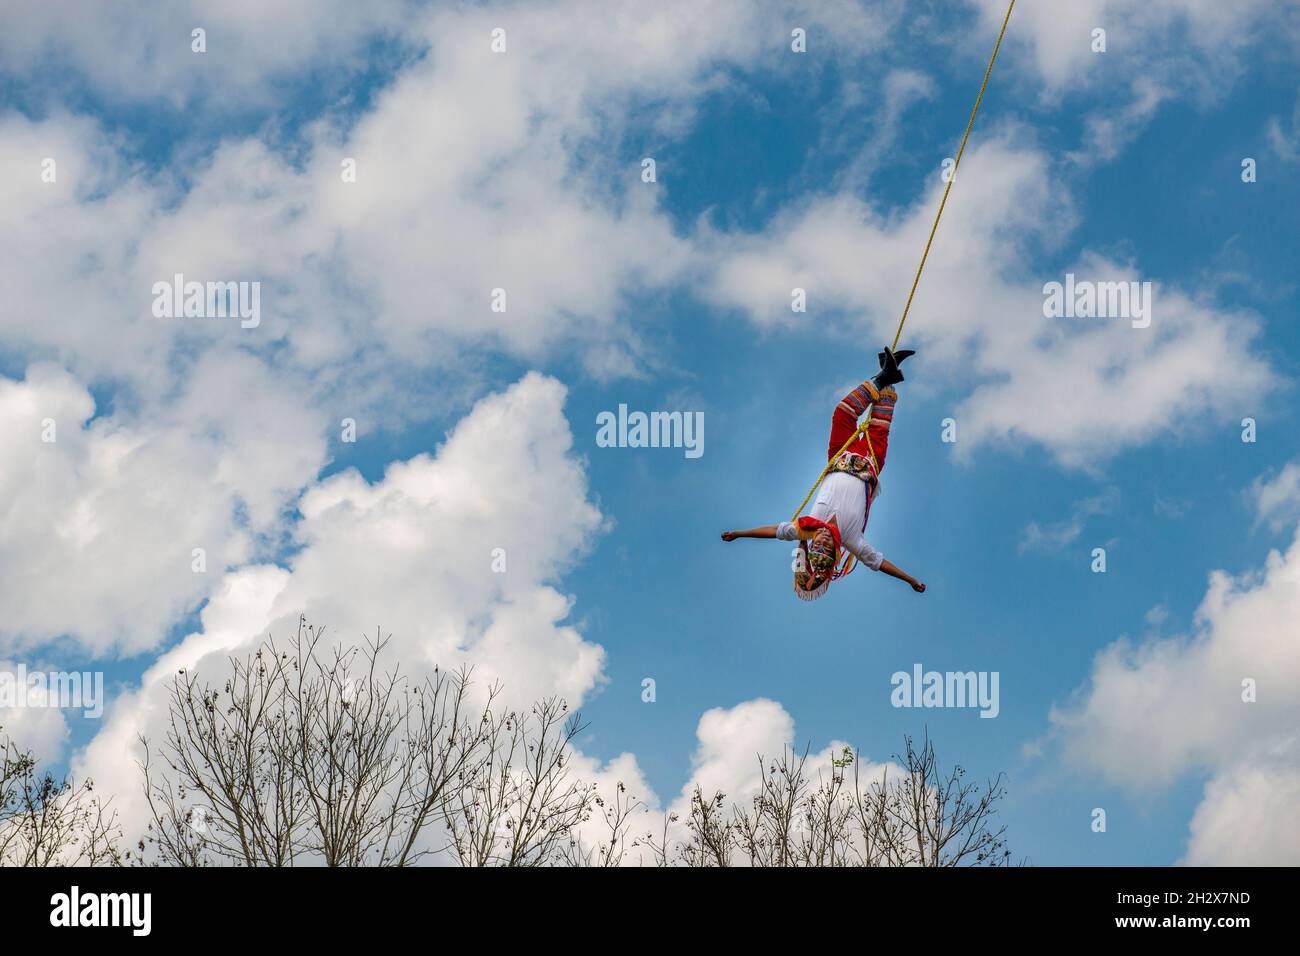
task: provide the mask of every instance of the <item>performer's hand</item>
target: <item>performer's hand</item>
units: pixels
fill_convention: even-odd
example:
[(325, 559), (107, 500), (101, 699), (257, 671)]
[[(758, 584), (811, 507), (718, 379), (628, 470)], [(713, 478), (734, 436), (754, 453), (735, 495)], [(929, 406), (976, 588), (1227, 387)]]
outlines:
[(721, 534), (721, 539), (725, 541), (733, 541), (737, 537), (737, 533), (733, 531), (728, 531)]
[(923, 583), (915, 580), (911, 582), (911, 586), (914, 591), (918, 593), (924, 593), (926, 590), (926, 585)]

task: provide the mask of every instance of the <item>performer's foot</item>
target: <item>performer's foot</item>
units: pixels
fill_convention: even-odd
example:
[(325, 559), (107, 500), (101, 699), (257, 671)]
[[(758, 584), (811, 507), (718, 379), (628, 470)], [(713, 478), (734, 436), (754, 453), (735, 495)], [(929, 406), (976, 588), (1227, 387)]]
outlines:
[(897, 353), (887, 347), (880, 355), (881, 371), (871, 380), (878, 390), (904, 381), (904, 377), (899, 367), (899, 363), (908, 356), (914, 354), (914, 350), (902, 350)]
[[(907, 358), (915, 354), (915, 350), (905, 349), (894, 351), (895, 362), (900, 365)], [(883, 351), (878, 354), (878, 360), (882, 369), (885, 365), (886, 353)]]

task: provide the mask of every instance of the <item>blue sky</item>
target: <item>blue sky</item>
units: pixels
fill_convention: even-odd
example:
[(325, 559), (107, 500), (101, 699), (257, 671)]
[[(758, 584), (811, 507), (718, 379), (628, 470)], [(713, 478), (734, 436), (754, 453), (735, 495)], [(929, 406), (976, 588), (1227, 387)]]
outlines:
[[(684, 264), (659, 281), (615, 271), (618, 293), (537, 316), (554, 340), (451, 339), (438, 353), (394, 347), (391, 391), (373, 393), (345, 354), (322, 361), (324, 386), (309, 392), (311, 413), (332, 422), (363, 392), (372, 423), (355, 447), (328, 438), (314, 470), (292, 479), (248, 560), (294, 568), (300, 490), (351, 469), (378, 484), (392, 463), (435, 452), (478, 402), (535, 370), (564, 383), (572, 449), (604, 527), (583, 533), (537, 582), (572, 598), (567, 624), (606, 653), (600, 676), (585, 684), (583, 754), (603, 763), (629, 751), (663, 806), (693, 777), (700, 714), (765, 697), (793, 718), (797, 746), (847, 741), (879, 761), (928, 728), (942, 758), (982, 778), (1007, 773), (1006, 822), (1013, 851), (1036, 864), (1170, 864), (1189, 854), (1189, 825), (1215, 779), (1233, 779), (1232, 742), (1196, 743), (1161, 776), (1129, 775), (1084, 742), (1090, 723), (1053, 731), (1052, 708), (1086, 716), (1098, 702), (1093, 659), (1119, 642), (1186, 651), (1185, 634), (1213, 640), (1219, 625), (1195, 620), (1212, 572), (1253, 576), (1295, 537), (1294, 523), (1264, 520), (1251, 489), (1295, 460), (1297, 329), (1296, 37), (1258, 13), (1257, 29), (1210, 57), (1196, 82), (1168, 82), (1186, 52), (1123, 4), (1097, 5), (1110, 18), (1112, 50), (1051, 67), (1051, 18), (1015, 19), (969, 147), (1002, 144), (958, 176), (934, 254), (953, 250), (967, 210), (995, 213), (987, 286), (961, 288), (962, 261), (926, 272), (901, 345), (915, 345), (895, 417), (883, 495), (873, 510), (867, 537), (890, 559), (929, 584), (925, 595), (862, 569), (813, 605), (791, 597), (786, 543), (718, 541), (719, 531), (785, 520), (820, 469), (833, 402), (869, 373), (907, 295), (911, 269), (889, 267), (868, 292), (809, 270), (809, 313), (767, 322), (748, 294), (733, 296), (711, 277), (758, 243), (779, 261), (788, 225), (824, 199), (872, 210), (883, 263), (914, 261), (922, 250), (900, 224), (929, 222), (938, 199), (938, 163), (955, 149), (996, 30), (987, 6), (923, 7), (911, 24), (892, 4), (879, 8), (892, 27), (882, 40), (818, 23), (804, 57), (778, 43), (793, 15), (774, 16), (756, 54), (709, 66), (699, 87), (651, 81), (557, 138), (587, 201), (616, 210), (649, 201), (654, 223), (686, 248)], [(192, 182), (222, 150), (257, 140), (295, 171), (326, 150), (312, 123), (330, 115), (344, 140), (400, 85), (423, 33), (359, 39), (345, 85), (314, 80), (335, 73), (309, 57), (266, 80), (264, 94), (232, 108), (211, 79), (179, 110), (157, 90), (114, 86), (89, 67), (52, 91), (15, 82), (0, 109), (31, 124), (89, 120), (153, 188), (166, 178), (182, 206), (204, 207)], [(940, 441), (942, 419), (971, 422), (1002, 381), (1059, 356), (1024, 344), (1056, 334), (1025, 292), (1076, 270), (1092, 254), (1159, 286), (1176, 289), (1241, 349), (1212, 362), (1214, 405), (1205, 408), (1198, 371), (1176, 382), (1174, 410), (1153, 411), (1133, 396), (1150, 377), (1175, 374), (1126, 340), (1112, 356), (1125, 384), (1098, 402), (1088, 368), (1062, 377), (1060, 395), (1080, 395), (1121, 433), (1098, 452), (1095, 433), (1034, 422), (1035, 409), (1021, 407), (1017, 425), (979, 424), (954, 446)], [(119, 688), (132, 691), (161, 651), (200, 631), (207, 594), (177, 602), (159, 636), (134, 648), (106, 649), (68, 624), (60, 637), (0, 641), (0, 659), (50, 660), (84, 645)], [(32, 361), (62, 362), (112, 422), (152, 401), (149, 378), (17, 331), (4, 339), (4, 374), (17, 381)], [(969, 710), (892, 708), (890, 674), (913, 667), (1000, 672), (1001, 714), (988, 721)], [(687, 460), (680, 449), (597, 448), (596, 415), (619, 407), (704, 411), (705, 455)], [(1161, 101), (1118, 130), (1108, 157), (1090, 124), (1125, 114), (1143, 77), (1164, 83)], [(261, 363), (311, 380), (302, 337), (244, 348)], [(1000, 156), (1043, 162), (1004, 193), (989, 187)], [(588, 350), (630, 341), (631, 374), (601, 372)], [(925, 88), (888, 120), (886, 82), (901, 70)], [(75, 719), (60, 759), (74, 766), (100, 729)], [(1055, 530), (1079, 517), (1077, 529), (1044, 546), (1026, 546), (1030, 526)], [(296, 315), (293, 336), (307, 337), (332, 300)], [(180, 368), (215, 340), (169, 344)], [(386, 608), (360, 594), (358, 616), (384, 625)], [(656, 157), (659, 182), (642, 185), (635, 174), (642, 156)], [(1140, 700), (1132, 707), (1137, 748), (1148, 733)], [(1090, 832), (1092, 808), (1107, 808), (1108, 832)], [(1107, 573), (1090, 572), (1092, 548), (1107, 548)], [(1258, 182), (1241, 182), (1242, 157), (1258, 160)], [(1257, 419), (1259, 441), (1242, 443), (1240, 420)], [(521, 472), (509, 495), (531, 496), (530, 475)], [(573, 249), (578, 273), (601, 249)], [(643, 678), (656, 680), (657, 702), (641, 702)], [(357, 344), (357, 368), (384, 373)], [(582, 329), (586, 309), (599, 314), (592, 340)], [(1143, 693), (1141, 663), (1124, 693)], [(1176, 20), (1193, 33), (1218, 21)], [(1169, 312), (1176, 337), (1186, 303)], [(1239, 316), (1257, 333), (1235, 336)], [(31, 81), (20, 63), (7, 78)]]

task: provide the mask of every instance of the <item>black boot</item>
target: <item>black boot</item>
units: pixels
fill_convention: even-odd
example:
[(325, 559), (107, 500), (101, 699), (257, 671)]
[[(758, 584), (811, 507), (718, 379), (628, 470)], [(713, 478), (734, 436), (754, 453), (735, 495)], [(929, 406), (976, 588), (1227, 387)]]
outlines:
[(888, 347), (878, 355), (882, 370), (871, 380), (878, 390), (904, 381), (904, 377), (898, 365), (908, 357), (915, 354), (914, 350), (901, 350), (896, 353)]
[[(907, 358), (915, 354), (915, 350), (903, 349), (894, 352), (895, 363), (899, 365)], [(878, 362), (883, 370), (885, 363), (886, 353), (883, 351), (878, 353)]]

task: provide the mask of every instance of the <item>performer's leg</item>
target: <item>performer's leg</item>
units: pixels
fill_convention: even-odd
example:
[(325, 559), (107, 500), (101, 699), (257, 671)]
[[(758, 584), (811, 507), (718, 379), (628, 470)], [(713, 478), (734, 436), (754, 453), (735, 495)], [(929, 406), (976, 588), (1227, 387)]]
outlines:
[[(889, 434), (895, 405), (897, 400), (897, 392), (891, 387), (879, 390), (879, 397), (873, 404), (867, 433), (876, 461), (878, 472), (883, 470), (888, 449)], [(860, 454), (867, 454), (864, 449)], [(859, 443), (865, 446), (866, 441)]]
[(857, 430), (858, 420), (870, 405), (872, 411), (866, 435), (851, 444), (848, 450), (860, 455), (875, 458), (877, 471), (883, 469), (888, 447), (888, 438), (897, 394), (892, 386), (904, 380), (898, 364), (916, 352), (902, 349), (896, 353), (887, 348), (880, 354), (881, 372), (873, 379), (865, 381), (842, 399), (834, 411), (828, 450), (828, 460), (833, 459), (840, 448)]
[[(880, 394), (872, 382), (866, 381), (845, 396), (836, 407), (833, 416), (828, 448), (828, 460), (832, 459), (857, 428), (859, 419), (866, 409)], [(863, 445), (863, 440), (859, 439), (849, 450), (856, 450), (856, 446)]]

